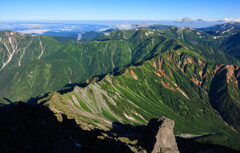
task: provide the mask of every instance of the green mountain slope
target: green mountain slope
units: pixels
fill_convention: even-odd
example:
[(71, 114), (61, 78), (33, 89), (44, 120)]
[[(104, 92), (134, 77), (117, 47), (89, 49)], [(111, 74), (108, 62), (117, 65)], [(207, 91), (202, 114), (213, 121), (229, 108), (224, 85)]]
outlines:
[[(227, 53), (229, 52), (230, 46), (235, 46), (233, 45), (238, 44), (239, 41), (237, 41), (238, 35), (240, 28), (235, 26), (231, 24), (229, 25), (222, 29), (216, 30), (208, 30), (210, 31), (193, 29), (188, 27), (181, 28), (175, 27), (170, 27), (164, 30), (160, 30), (162, 35), (167, 37), (176, 39), (181, 40), (191, 45), (196, 46), (213, 46)], [(233, 56), (237, 58), (237, 57), (232, 54), (228, 54)]]
[(236, 66), (220, 66), (216, 74), (212, 81), (209, 94), (211, 104), (212, 104), (213, 108), (220, 112), (221, 115), (227, 123), (233, 126), (238, 131), (240, 131), (240, 118), (239, 120), (240, 112), (240, 100), (239, 102), (240, 96), (239, 86), (240, 74), (240, 68)]
[(218, 40), (214, 38), (215, 37), (211, 35), (202, 31), (197, 30), (189, 27), (180, 28), (176, 27), (170, 27), (162, 31), (162, 34), (168, 37), (180, 40), (182, 40), (191, 45), (199, 45), (216, 46), (218, 44)]
[[(98, 128), (103, 129), (118, 128), (117, 123), (136, 125), (146, 124), (148, 120), (154, 117), (163, 115), (175, 120), (176, 125), (175, 134), (185, 134), (187, 133), (199, 135), (212, 135), (207, 139), (199, 139), (199, 141), (208, 141), (208, 143), (218, 144), (240, 149), (238, 143), (239, 135), (226, 124), (220, 115), (210, 106), (208, 93), (211, 89), (212, 79), (215, 76), (218, 65), (198, 58), (180, 50), (175, 51), (169, 51), (162, 54), (159, 54), (144, 62), (121, 69), (113, 73), (107, 74), (104, 78), (100, 79), (95, 77), (87, 81), (92, 83), (85, 87), (76, 86), (72, 89), (65, 89), (58, 92), (52, 92), (42, 98), (38, 98), (38, 103), (44, 102), (55, 114), (60, 122), (64, 113), (68, 118), (75, 119), (78, 124), (84, 129)], [(217, 139), (220, 133), (222, 139)]]
[(221, 49), (230, 55), (237, 58), (238, 59), (240, 59), (240, 29), (237, 33), (227, 38), (221, 45)]
[(1, 83), (2, 87), (1, 94), (3, 97), (7, 97), (13, 100), (17, 100), (28, 99), (29, 97), (36, 96), (47, 91), (57, 89), (62, 87), (67, 84), (89, 77), (92, 75), (102, 74), (112, 70), (116, 67), (119, 67), (128, 64), (130, 61), (130, 53), (128, 47), (127, 42), (113, 41), (109, 41), (107, 42), (95, 42), (81, 43), (73, 42), (66, 45), (65, 48), (55, 54), (39, 60), (35, 60), (31, 62), (1, 73)]
[[(107, 35), (103, 35), (97, 38), (97, 40), (108, 40), (115, 39), (119, 40), (123, 39), (131, 42), (136, 45), (132, 48), (137, 48), (138, 54), (141, 54), (144, 49), (146, 50), (146, 46), (143, 46), (143, 44), (152, 41), (152, 42), (159, 41), (165, 41), (164, 46), (162, 46), (161, 53), (169, 49), (185, 48), (187, 50), (192, 50), (206, 59), (211, 60), (218, 63), (231, 64), (240, 64), (238, 60), (220, 50), (221, 47), (219, 45), (222, 43), (223, 39), (219, 39), (214, 36), (204, 32), (194, 29), (187, 27), (183, 28), (171, 27), (168, 28), (163, 30), (157, 30), (147, 29), (141, 28), (137, 30), (117, 31), (112, 32)], [(166, 38), (169, 41), (165, 42)], [(155, 46), (159, 48), (161, 47)]]
[(20, 66), (35, 60), (43, 58), (59, 50), (63, 45), (59, 42), (50, 37), (46, 36), (40, 37), (36, 37), (29, 35), (25, 35), (17, 32), (7, 31), (0, 31), (0, 59), (1, 59), (0, 63), (1, 69), (0, 67), (0, 72), (17, 67), (21, 67)]
[[(170, 50), (180, 49), (200, 57), (199, 54), (206, 59), (220, 63), (229, 64), (239, 64), (239, 62), (235, 59), (226, 55), (219, 50), (209, 47), (200, 47), (192, 46), (182, 41), (168, 38), (161, 36), (161, 32), (157, 30), (139, 29), (140, 30), (118, 31), (114, 31), (107, 35), (103, 35), (98, 38), (98, 41), (82, 42), (70, 42), (66, 44), (63, 44), (49, 37), (34, 37), (27, 35), (22, 35), (18, 33), (5, 32), (2, 38), (2, 45), (7, 44), (12, 51), (10, 40), (14, 40), (13, 47), (14, 44), (23, 43), (22, 47), (19, 47), (18, 52), (13, 55), (11, 60), (4, 69), (0, 72), (0, 83), (2, 87), (0, 90), (0, 95), (13, 101), (30, 99), (28, 97), (35, 97), (46, 92), (59, 89), (66, 85), (80, 82), (84, 79), (89, 77), (106, 73), (123, 66), (133, 63), (138, 63), (156, 54)], [(2, 53), (6, 53), (7, 49), (3, 47), (2, 49)], [(3, 63), (8, 60), (3, 58)], [(25, 52), (20, 52), (25, 49)], [(27, 49), (26, 44), (28, 44)]]
[[(239, 47), (239, 31), (240, 33), (239, 23), (225, 23), (227, 24), (218, 25), (211, 27), (199, 29), (194, 29), (189, 27), (177, 28), (179, 27), (170, 26), (167, 28), (155, 30), (156, 31), (152, 30), (151, 34), (164, 36), (171, 39), (175, 39), (180, 40), (186, 43), (195, 47), (200, 47), (202, 48), (204, 53), (203, 52), (202, 56), (206, 56), (206, 53), (210, 52), (209, 51), (209, 49), (203, 47), (208, 47), (210, 46), (215, 48), (219, 50), (218, 52), (217, 50), (215, 56), (212, 56), (211, 58), (216, 56), (218, 53), (223, 54), (222, 52), (228, 53), (226, 54), (227, 58), (231, 58), (231, 56), (235, 57), (235, 58), (239, 59), (239, 52), (240, 54)], [(223, 62), (216, 61), (216, 62), (223, 63)], [(217, 58), (212, 58), (215, 59), (219, 59)], [(228, 64), (230, 63), (226, 63), (224, 64)], [(147, 27), (150, 29), (152, 28)]]
[[(219, 55), (217, 54), (224, 54), (221, 52), (224, 52), (228, 55), (224, 55), (228, 58), (235, 57), (235, 58), (240, 59), (239, 54), (240, 54), (239, 43), (239, 34), (240, 32), (239, 23), (227, 23), (229, 24), (219, 25), (221, 27), (212, 27), (212, 31), (211, 29), (210, 31), (211, 27), (205, 29), (198, 29), (200, 30), (190, 28), (188, 27), (180, 28), (174, 27), (170, 27), (164, 30), (161, 30), (161, 35), (166, 36), (166, 37), (181, 40), (195, 47), (200, 47), (204, 50), (202, 56), (208, 56), (209, 55), (205, 55), (210, 53), (208, 47), (210, 46), (216, 48), (213, 50), (220, 50), (213, 53), (217, 53), (213, 56), (210, 58), (216, 59), (220, 59), (216, 57)], [(222, 62), (218, 62), (222, 60), (220, 60), (215, 62), (224, 63)], [(226, 63), (224, 64), (228, 64), (230, 63)]]
[(198, 29), (205, 32), (213, 36), (214, 39), (218, 40), (219, 43), (216, 46), (226, 53), (238, 59), (240, 59), (239, 53), (240, 54), (239, 42), (240, 24), (237, 22), (229, 22), (231, 23), (227, 23), (214, 26), (205, 28)]

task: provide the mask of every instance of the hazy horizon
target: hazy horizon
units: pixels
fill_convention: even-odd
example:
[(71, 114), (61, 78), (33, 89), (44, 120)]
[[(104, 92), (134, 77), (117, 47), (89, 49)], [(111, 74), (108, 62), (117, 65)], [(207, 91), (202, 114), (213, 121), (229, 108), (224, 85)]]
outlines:
[[(131, 27), (131, 24), (137, 24), (144, 26), (154, 24), (168, 25), (180, 27), (202, 28), (229, 22), (240, 22), (240, 9), (237, 7), (240, 6), (240, 1), (234, 0), (225, 1), (223, 0), (210, 0), (212, 1), (204, 0), (200, 1), (184, 0), (172, 0), (168, 1), (160, 0), (128, 0), (116, 1), (104, 0), (100, 1), (96, 0), (70, 0), (66, 1), (62, 0), (50, 0), (52, 1), (44, 0), (39, 1), (21, 0), (12, 0), (10, 1), (0, 1), (0, 30), (10, 30), (22, 32), (37, 30), (38, 32), (49, 31), (49, 29), (59, 30), (58, 29), (68, 30), (70, 24), (76, 24), (78, 29), (81, 28), (80, 24), (97, 25), (105, 25), (109, 28), (114, 27)], [(67, 24), (60, 27), (54, 27), (54, 24)], [(101, 30), (102, 27), (98, 28), (87, 28), (91, 30)]]
[(211, 26), (213, 25), (227, 23), (226, 21), (205, 21), (203, 20), (199, 21), (195, 20), (191, 20), (191, 22), (182, 22), (174, 20), (13, 20), (15, 21), (8, 20), (10, 21), (4, 20), (6, 21), (0, 21), (0, 27), (2, 23), (3, 24), (9, 23), (10, 24), (87, 24), (92, 25), (90, 24), (103, 25), (112, 25), (131, 24), (152, 25), (155, 24), (168, 25), (180, 27), (187, 27), (198, 28)]

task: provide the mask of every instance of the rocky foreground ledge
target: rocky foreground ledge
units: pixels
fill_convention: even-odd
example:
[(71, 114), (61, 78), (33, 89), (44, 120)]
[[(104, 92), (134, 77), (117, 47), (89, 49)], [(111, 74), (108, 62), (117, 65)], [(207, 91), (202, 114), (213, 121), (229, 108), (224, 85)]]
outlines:
[[(114, 152), (126, 153), (136, 152), (139, 150), (132, 150), (127, 142), (122, 142), (120, 137), (111, 133), (111, 131), (94, 130), (88, 131), (81, 129), (74, 119), (68, 119), (64, 114), (62, 122), (58, 121), (55, 115), (49, 108), (39, 104), (35, 105), (18, 102), (20, 103), (7, 105), (0, 108), (0, 152), (13, 153), (17, 152), (20, 153), (29, 153), (36, 152), (43, 153), (47, 152), (56, 153), (66, 153), (70, 152), (75, 153), (93, 152), (110, 153)], [(178, 152), (178, 149), (173, 131), (174, 121), (171, 120), (165, 117), (160, 117), (155, 119), (150, 120), (147, 127), (143, 128), (142, 134), (141, 144), (140, 152), (156, 152), (163, 153)]]
[(178, 148), (175, 137), (173, 131), (174, 125), (174, 121), (163, 116), (153, 119), (151, 119), (148, 124), (143, 137), (143, 145), (146, 150), (142, 150), (141, 152), (155, 153), (179, 153)]
[(100, 153), (130, 153), (134, 152), (143, 153), (175, 153), (182, 152), (186, 153), (201, 152), (240, 152), (220, 146), (217, 146), (205, 144), (201, 144), (190, 139), (177, 138), (178, 146), (173, 132), (174, 125), (174, 121), (162, 116), (154, 119), (150, 120), (147, 126), (139, 126), (122, 125), (126, 134), (111, 130), (112, 131), (106, 131), (95, 129), (88, 131), (81, 129), (74, 119), (70, 119), (66, 116), (62, 115), (63, 118), (61, 122), (58, 121), (54, 113), (47, 107), (39, 104), (34, 105), (18, 102), (20, 103), (5, 105), (0, 107), (0, 153), (30, 153), (34, 152), (41, 153), (49, 153), (47, 152), (56, 153)]

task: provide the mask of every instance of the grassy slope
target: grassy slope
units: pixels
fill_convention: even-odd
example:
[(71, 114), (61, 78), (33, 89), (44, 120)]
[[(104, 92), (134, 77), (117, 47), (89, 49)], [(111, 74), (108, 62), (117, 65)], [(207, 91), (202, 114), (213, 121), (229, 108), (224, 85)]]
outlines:
[(108, 41), (106, 42), (96, 42), (80, 43), (72, 42), (65, 46), (65, 48), (60, 51), (45, 58), (44, 56), (41, 60), (35, 60), (29, 63), (23, 64), (22, 66), (13, 68), (7, 71), (1, 72), (1, 78), (0, 83), (3, 87), (1, 91), (1, 95), (9, 98), (13, 100), (20, 100), (27, 99), (30, 97), (36, 96), (47, 91), (61, 88), (65, 85), (91, 76), (92, 75), (102, 74), (108, 72), (112, 70), (116, 67), (119, 67), (130, 63), (130, 53), (127, 47), (127, 42), (121, 41)]
[(240, 59), (240, 55), (239, 38), (240, 30), (239, 23), (235, 22), (236, 23), (228, 23), (220, 25), (218, 25), (206, 28), (198, 29), (204, 31), (209, 34), (213, 36), (214, 36), (215, 39), (219, 40), (220, 44), (219, 42), (217, 45), (221, 50), (234, 57), (238, 59)]
[[(235, 148), (238, 148), (237, 140), (240, 136), (227, 126), (219, 114), (213, 110), (208, 101), (208, 95), (200, 86), (192, 81), (197, 74), (204, 69), (207, 72), (214, 68), (216, 65), (203, 61), (195, 60), (193, 56), (179, 52), (167, 52), (157, 56), (150, 60), (146, 61), (141, 65), (137, 66), (131, 66), (123, 70), (121, 75), (111, 74), (107, 74), (100, 82), (93, 79), (91, 84), (84, 88), (76, 86), (73, 91), (65, 93), (61, 92), (56, 92), (50, 93), (48, 97), (39, 100), (39, 102), (46, 101), (50, 109), (55, 112), (56, 116), (60, 119), (62, 114), (66, 114), (69, 118), (73, 118), (84, 128), (92, 128), (96, 127), (104, 129), (108, 129), (115, 125), (114, 123), (118, 122), (126, 124), (137, 125), (146, 124), (149, 119), (163, 115), (176, 121), (175, 134), (186, 133), (201, 135), (213, 134), (207, 139), (198, 139), (201, 141), (219, 144)], [(182, 65), (175, 65), (174, 61), (182, 61)], [(205, 78), (212, 78), (214, 75), (208, 74)], [(220, 133), (222, 137), (222, 140), (217, 139)], [(199, 76), (198, 80), (205, 80)]]
[(222, 50), (229, 54), (230, 55), (237, 58), (238, 59), (240, 59), (240, 32), (238, 31), (239, 32), (235, 34), (226, 39), (221, 45)]
[[(214, 60), (219, 63), (223, 63), (226, 59), (222, 59), (224, 60), (218, 58), (218, 54), (222, 54), (226, 53), (225, 55), (221, 57), (227, 58), (228, 60), (232, 60), (233, 58), (234, 57), (238, 59), (239, 59), (239, 34), (240, 28), (229, 25), (231, 27), (226, 27), (226, 29), (219, 30), (205, 31), (205, 32), (190, 28), (184, 28), (170, 27), (161, 31), (161, 35), (163, 35), (169, 38), (173, 38), (176, 39), (181, 40), (197, 48), (202, 50), (204, 52), (201, 55), (210, 59), (210, 58)], [(209, 46), (213, 47), (214, 52), (213, 54), (213, 51), (209, 51)]]
[[(173, 50), (180, 49), (187, 51), (192, 51), (188, 53), (196, 55), (199, 54), (207, 59), (221, 63), (230, 64), (238, 64), (238, 61), (227, 56), (220, 51), (210, 47), (196, 47), (175, 39), (169, 39), (165, 37), (158, 30), (138, 29), (140, 30), (118, 31), (112, 31), (109, 36), (103, 35), (98, 38), (99, 41), (83, 42), (85, 43), (70, 42), (66, 44), (62, 44), (49, 37), (32, 37), (28, 35), (22, 35), (20, 42), (26, 39), (33, 40), (27, 48), (21, 62), (21, 67), (17, 64), (19, 60), (18, 54), (14, 56), (12, 62), (0, 74), (0, 83), (2, 87), (0, 91), (2, 97), (7, 97), (13, 101), (20, 100), (25, 100), (30, 97), (34, 97), (43, 93), (53, 90), (59, 89), (65, 85), (71, 83), (79, 82), (85, 78), (106, 73), (123, 66), (133, 63), (137, 63), (154, 55), (157, 53), (173, 49)], [(38, 59), (43, 48), (44, 52), (40, 60)], [(41, 40), (42, 46), (41, 48), (40, 42)]]
[(10, 70), (12, 69), (31, 62), (40, 58), (43, 58), (57, 51), (64, 46), (64, 45), (57, 41), (52, 38), (47, 36), (39, 37), (34, 37), (30, 35), (24, 35), (17, 32), (4, 31), (0, 31), (0, 39), (1, 37), (0, 44), (0, 51), (1, 55), (0, 58), (2, 59), (0, 62), (1, 67), (2, 65), (2, 61), (6, 62), (9, 56), (7, 48), (10, 52), (14, 52), (12, 51), (15, 50), (15, 54), (13, 56), (11, 60), (8, 64), (1, 72), (4, 71)]

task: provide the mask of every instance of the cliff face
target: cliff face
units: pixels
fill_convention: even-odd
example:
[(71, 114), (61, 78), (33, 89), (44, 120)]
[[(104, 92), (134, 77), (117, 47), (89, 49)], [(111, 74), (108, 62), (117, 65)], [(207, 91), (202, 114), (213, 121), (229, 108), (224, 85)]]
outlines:
[(156, 153), (179, 153), (175, 137), (173, 132), (174, 122), (174, 121), (163, 116), (161, 117), (150, 120), (147, 126), (144, 136), (144, 145), (147, 151), (147, 152)]

